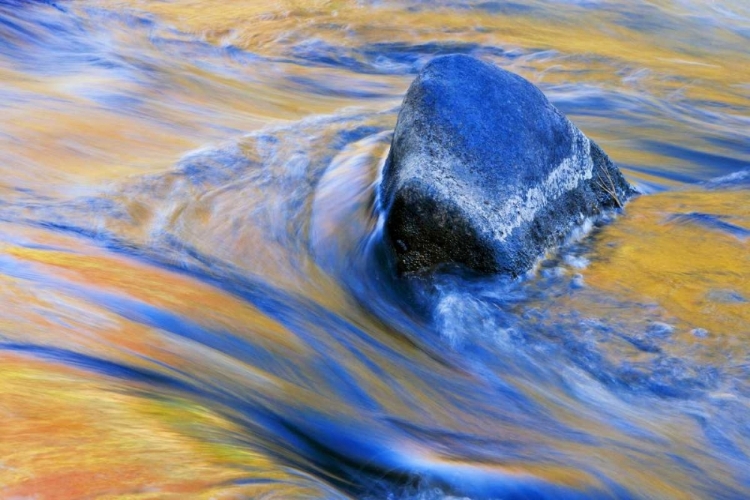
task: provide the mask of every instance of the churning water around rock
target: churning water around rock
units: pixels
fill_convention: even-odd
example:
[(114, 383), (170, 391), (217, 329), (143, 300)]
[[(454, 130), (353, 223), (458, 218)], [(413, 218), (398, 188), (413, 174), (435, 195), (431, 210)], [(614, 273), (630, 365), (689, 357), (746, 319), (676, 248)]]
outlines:
[[(750, 17), (744, 0), (470, 2), (273, 0), (143, 2), (139, 0), (36, 1), (0, 0), (0, 452), (0, 498), (319, 498), (323, 499), (746, 498), (750, 495)], [(409, 290), (392, 279), (379, 251), (380, 223), (375, 190), (404, 92), (419, 69), (436, 54), (468, 53), (516, 72), (539, 85), (555, 104), (606, 150), (644, 194), (608, 221), (597, 221), (518, 282), (447, 275)]]

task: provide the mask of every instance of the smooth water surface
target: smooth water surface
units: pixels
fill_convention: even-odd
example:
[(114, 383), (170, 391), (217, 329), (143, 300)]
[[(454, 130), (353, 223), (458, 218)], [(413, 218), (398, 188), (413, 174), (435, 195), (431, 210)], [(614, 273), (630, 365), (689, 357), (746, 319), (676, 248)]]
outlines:
[[(159, 498), (483, 499), (572, 498), (744, 499), (750, 496), (750, 41), (750, 6), (743, 0), (641, 0), (459, 1), (321, 0), (152, 1), (138, 0), (0, 1), (0, 499)], [(445, 276), (410, 289), (392, 279), (381, 255), (376, 187), (403, 94), (419, 69), (435, 55), (466, 52), (516, 72), (540, 86), (554, 104), (603, 147), (643, 194), (619, 214), (588, 228), (518, 282)]]

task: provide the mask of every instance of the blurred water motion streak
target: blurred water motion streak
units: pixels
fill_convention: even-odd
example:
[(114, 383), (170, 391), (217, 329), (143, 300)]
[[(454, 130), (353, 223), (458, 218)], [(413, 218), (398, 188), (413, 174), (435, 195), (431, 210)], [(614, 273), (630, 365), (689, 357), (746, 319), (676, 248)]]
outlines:
[[(744, 498), (750, 496), (750, 305), (750, 52), (750, 8), (740, 0), (626, 1), (283, 1), (0, 0), (0, 385), (0, 498), (339, 498), (436, 500), (454, 498)], [(414, 76), (432, 56), (468, 53), (522, 74), (534, 82), (618, 163), (643, 193), (621, 215), (550, 256), (520, 282), (445, 277), (425, 288), (415, 307), (381, 263), (375, 190), (403, 94)]]

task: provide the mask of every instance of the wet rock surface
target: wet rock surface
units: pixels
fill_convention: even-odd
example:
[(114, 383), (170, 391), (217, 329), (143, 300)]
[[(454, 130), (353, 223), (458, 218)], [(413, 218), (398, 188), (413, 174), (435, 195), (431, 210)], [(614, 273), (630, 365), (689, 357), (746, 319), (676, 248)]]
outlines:
[(409, 88), (399, 116), (390, 152), (384, 171), (380, 195), (385, 213), (385, 239), (399, 274), (416, 274), (457, 265), (478, 273), (517, 276), (528, 270), (545, 250), (560, 242), (587, 218), (608, 209), (619, 208), (635, 192), (603, 151), (555, 108), (535, 86), (519, 76), (469, 56), (454, 55), (436, 58), (426, 66)]

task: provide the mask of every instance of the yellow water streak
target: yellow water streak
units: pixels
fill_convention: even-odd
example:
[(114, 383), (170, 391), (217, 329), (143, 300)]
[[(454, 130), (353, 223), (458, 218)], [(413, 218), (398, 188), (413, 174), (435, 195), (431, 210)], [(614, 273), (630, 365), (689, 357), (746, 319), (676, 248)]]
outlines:
[(750, 308), (747, 303), (731, 297), (750, 299), (750, 241), (723, 231), (671, 218), (676, 214), (704, 213), (719, 216), (720, 220), (746, 230), (750, 229), (750, 192), (746, 190), (717, 192), (690, 190), (641, 197), (628, 205), (625, 215), (615, 224), (607, 227), (597, 242), (597, 257), (583, 275), (592, 286), (637, 302), (658, 304), (687, 327), (708, 329), (712, 334), (746, 339), (750, 332)]

